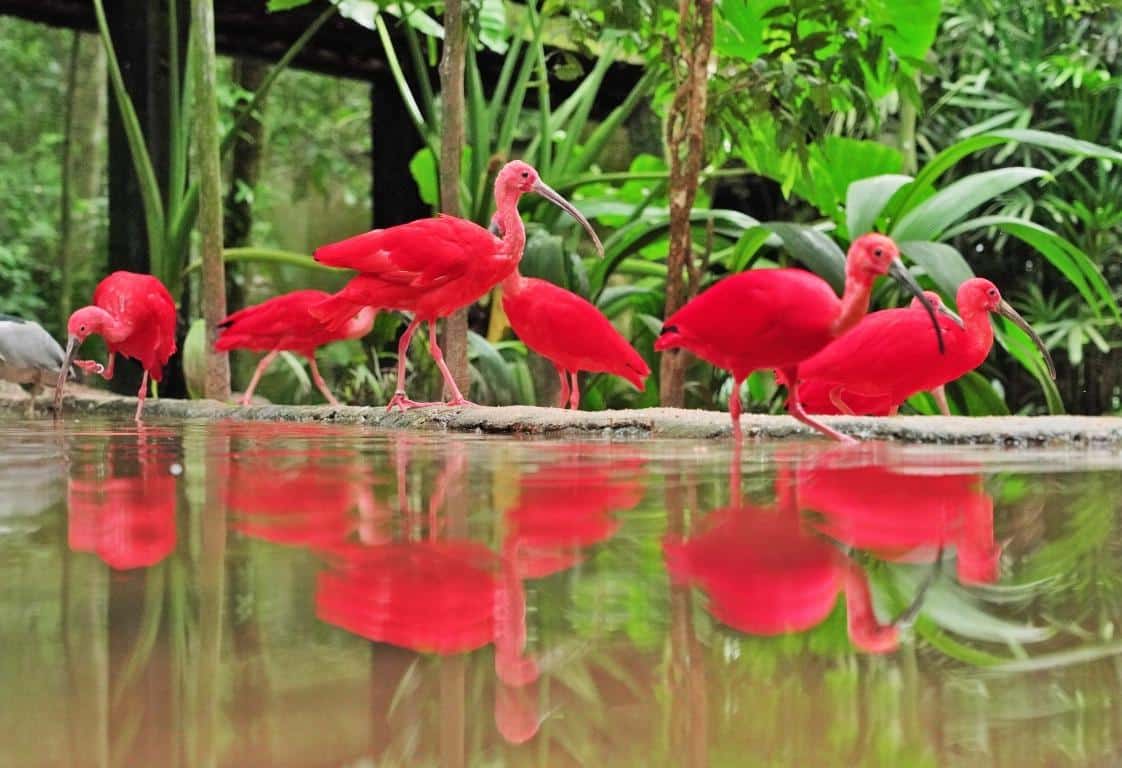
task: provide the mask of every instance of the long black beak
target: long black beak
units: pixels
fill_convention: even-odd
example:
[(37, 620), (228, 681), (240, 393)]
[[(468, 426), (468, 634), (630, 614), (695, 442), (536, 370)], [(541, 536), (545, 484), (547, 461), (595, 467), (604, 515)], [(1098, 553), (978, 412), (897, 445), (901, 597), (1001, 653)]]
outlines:
[(604, 248), (592, 226), (579, 210), (561, 195), (539, 179), (534, 183), (532, 190), (559, 207), (566, 212), (580, 223), (592, 239), (599, 255), (603, 258)]
[(935, 310), (929, 299), (924, 295), (923, 291), (900, 260), (896, 258), (892, 262), (889, 268), (890, 275), (909, 289), (924, 307), (928, 314), (935, 330), (940, 354), (946, 352), (940, 326), (935, 315)]
[(999, 314), (1008, 319), (1027, 334), (1043, 355), (1051, 379), (1055, 381), (1056, 373), (1053, 361), (1042, 340), (1021, 315), (1005, 300), (1001, 300), (996, 310)]
[(55, 388), (54, 409), (56, 416), (61, 413), (61, 406), (64, 392), (64, 388), (71, 366), (73, 360), (81, 343), (77, 336), (70, 335), (68, 339), (63, 362)]

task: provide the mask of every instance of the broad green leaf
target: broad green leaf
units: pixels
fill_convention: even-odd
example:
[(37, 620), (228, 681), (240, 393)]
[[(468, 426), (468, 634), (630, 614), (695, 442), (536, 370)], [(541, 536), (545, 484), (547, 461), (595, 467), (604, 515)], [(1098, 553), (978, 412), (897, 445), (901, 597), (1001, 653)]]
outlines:
[(846, 191), (846, 223), (848, 236), (851, 240), (873, 230), (876, 222), (887, 203), (900, 188), (913, 180), (910, 176), (895, 174), (884, 174), (868, 178), (860, 179), (851, 183)]
[(810, 226), (789, 222), (770, 222), (763, 225), (781, 238), (786, 248), (800, 262), (827, 281), (839, 294), (844, 290), (845, 276), (845, 254), (834, 241), (820, 230)]
[(1096, 314), (1100, 317), (1104, 306), (1117, 318), (1122, 319), (1122, 315), (1109, 285), (1092, 259), (1079, 248), (1053, 231), (1033, 222), (1010, 216), (987, 216), (971, 219), (946, 231), (944, 237), (949, 239), (965, 232), (992, 226), (1008, 233), (1023, 241), (1045, 256), (1077, 289)]
[(189, 398), (194, 399), (201, 398), (203, 394), (206, 371), (206, 358), (205, 351), (206, 339), (204, 319), (198, 318), (192, 322), (183, 344), (182, 356), (183, 364), (183, 371)]
[(915, 181), (894, 205), (890, 215), (894, 218), (911, 210), (929, 191), (940, 176), (964, 158), (979, 151), (1002, 144), (1017, 142), (1039, 146), (1078, 156), (1096, 158), (1122, 164), (1122, 153), (1106, 147), (1059, 134), (1036, 130), (1015, 128), (995, 131), (960, 141), (937, 154), (917, 173)]
[(439, 181), (436, 158), (432, 150), (426, 147), (418, 151), (410, 161), (409, 166), (411, 174), (417, 186), (420, 198), (426, 203), (435, 208), (439, 205)]
[(971, 371), (952, 384), (957, 388), (966, 407), (966, 413), (973, 416), (992, 415), (1009, 415), (1008, 407), (1001, 395), (995, 390), (991, 382), (975, 371)]
[(887, 174), (897, 174), (903, 169), (903, 157), (897, 149), (874, 141), (859, 140), (835, 136), (831, 136), (809, 147), (808, 172), (800, 175), (793, 188), (795, 194), (813, 204), (824, 215), (840, 224), (845, 220), (842, 204), (846, 201), (849, 187), (856, 181)]
[(895, 223), (890, 233), (896, 241), (907, 241), (939, 240), (946, 229), (979, 206), (1030, 180), (1047, 175), (1044, 171), (1032, 168), (1012, 167), (982, 172), (968, 176), (947, 186), (910, 210)]
[(957, 249), (947, 244), (927, 241), (904, 241), (898, 243), (900, 252), (922, 267), (935, 282), (942, 293), (953, 301), (958, 287), (964, 281), (974, 277), (974, 273)]
[(512, 404), (518, 401), (518, 385), (512, 373), (511, 367), (494, 346), (483, 337), (472, 331), (468, 331), (468, 353), (471, 364), (478, 374), (480, 382), (488, 392), (496, 405)]
[(506, 53), (509, 47), (510, 30), (507, 23), (506, 12), (503, 0), (481, 0), (476, 17), (479, 29), (478, 40), (486, 47), (496, 53), (501, 55)]
[(1050, 414), (1064, 414), (1063, 402), (1055, 383), (1049, 376), (1046, 367), (1037, 348), (1022, 330), (1003, 318), (996, 318), (996, 337), (1000, 344), (1028, 371), (1036, 378), (1044, 395)]

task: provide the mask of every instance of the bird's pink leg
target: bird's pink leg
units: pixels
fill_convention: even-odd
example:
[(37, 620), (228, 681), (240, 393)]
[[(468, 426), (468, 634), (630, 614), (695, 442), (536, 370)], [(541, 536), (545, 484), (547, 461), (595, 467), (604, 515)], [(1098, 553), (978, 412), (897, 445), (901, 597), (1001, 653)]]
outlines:
[(944, 385), (941, 385), (930, 391), (938, 406), (940, 413), (945, 416), (950, 416), (951, 414), (946, 396)]
[[(142, 419), (142, 412), (147, 394), (149, 375), (146, 369), (142, 377), (142, 381), (138, 393), (138, 403), (135, 415), (135, 421), (140, 423)], [(110, 360), (112, 368), (112, 356)]]
[(279, 353), (276, 349), (265, 355), (259, 362), (247, 388), (240, 402), (241, 406), (249, 406), (251, 402), (252, 396), (264, 372), (275, 359)]
[(314, 353), (309, 356), (312, 377), (316, 386), (330, 404), (334, 406), (340, 406), (339, 402), (332, 393), (327, 386), (319, 371)]
[(567, 372), (557, 365), (557, 371), (560, 381), (560, 391), (558, 407), (564, 409), (567, 407), (569, 398), (569, 384)]
[(733, 380), (733, 385), (729, 400), (729, 411), (732, 422), (732, 432), (735, 440), (738, 444), (742, 438), (742, 434), (740, 420), (742, 406), (740, 396), (741, 386), (744, 379), (737, 377), (734, 373)]
[(428, 404), (412, 401), (406, 397), (404, 385), (405, 375), (405, 368), (407, 361), (408, 351), (411, 339), (421, 321), (414, 317), (399, 340), (398, 349), (397, 382), (394, 396), (388, 404), (386, 410), (391, 410), (395, 406), (404, 411), (410, 408), (423, 406)]
[(805, 411), (798, 397), (798, 371), (797, 366), (783, 370), (788, 383), (787, 407), (789, 414), (799, 421), (840, 442), (847, 443), (853, 443), (858, 442), (855, 438), (845, 435), (811, 418)]
[(852, 416), (856, 415), (852, 409), (845, 403), (841, 396), (842, 385), (838, 385), (831, 389), (829, 396), (831, 403), (842, 413), (846, 415)]
[(571, 384), (569, 400), (570, 408), (574, 410), (579, 410), (580, 398), (580, 394), (578, 376), (578, 371), (570, 371), (571, 380)]
[(452, 394), (452, 398), (445, 404), (450, 406), (467, 405), (476, 405), (464, 398), (446, 364), (437, 340), (436, 327), (436, 321), (432, 319), (429, 323), (429, 331), (430, 351), (442, 374), (446, 385)]

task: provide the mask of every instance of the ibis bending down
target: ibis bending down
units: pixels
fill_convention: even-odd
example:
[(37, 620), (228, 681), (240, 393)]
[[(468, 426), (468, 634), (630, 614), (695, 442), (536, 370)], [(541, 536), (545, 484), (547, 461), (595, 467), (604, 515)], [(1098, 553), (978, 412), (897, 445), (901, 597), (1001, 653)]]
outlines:
[(34, 415), (35, 399), (46, 385), (54, 386), (64, 365), (65, 355), (63, 349), (51, 335), (37, 323), (6, 314), (0, 314), (0, 378), (29, 388), (28, 416)]

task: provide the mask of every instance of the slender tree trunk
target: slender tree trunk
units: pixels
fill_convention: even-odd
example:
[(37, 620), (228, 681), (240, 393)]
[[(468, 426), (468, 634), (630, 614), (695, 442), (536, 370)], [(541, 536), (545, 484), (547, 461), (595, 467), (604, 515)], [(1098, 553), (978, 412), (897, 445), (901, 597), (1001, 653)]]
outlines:
[(230, 398), (230, 373), (227, 353), (215, 351), (213, 346), (217, 335), (217, 324), (226, 316), (225, 278), (222, 257), (223, 222), (220, 159), (215, 73), (216, 67), (213, 4), (212, 0), (192, 0), (192, 31), (198, 69), (196, 81), (195, 109), (196, 165), (200, 185), (198, 225), (201, 237), (202, 275), (202, 311), (206, 326), (206, 376), (204, 382), (204, 397), (224, 401)]
[[(665, 313), (667, 317), (686, 303), (697, 288), (698, 276), (692, 252), (690, 213), (696, 196), (704, 150), (708, 72), (713, 40), (713, 0), (679, 0), (679, 21), (677, 45), (673, 50), (672, 70), (676, 83), (675, 95), (669, 111), (666, 129), (666, 141), (670, 167), (669, 195), (670, 233)], [(660, 365), (660, 399), (663, 406), (682, 407), (684, 400), (685, 353), (679, 350), (662, 354)]]
[[(229, 248), (245, 246), (249, 243), (253, 222), (253, 202), (252, 191), (257, 185), (265, 139), (264, 124), (254, 116), (249, 118), (239, 132), (232, 148), (231, 177), (229, 181), (225, 206), (224, 231), (224, 245)], [(270, 68), (262, 60), (246, 58), (234, 61), (232, 76), (233, 83), (247, 93), (252, 95), (260, 88)], [(227, 269), (227, 312), (234, 312), (244, 306), (244, 290), (239, 269), (231, 264)], [(239, 100), (236, 109), (244, 109), (248, 103), (248, 98)], [(258, 103), (257, 112), (262, 112), (265, 106), (263, 101)]]
[(71, 311), (76, 273), (89, 262), (96, 248), (96, 220), (89, 209), (89, 202), (98, 194), (104, 167), (103, 137), (106, 102), (104, 51), (97, 36), (74, 32), (69, 59), (61, 178), (59, 262), (61, 274), (59, 313), (63, 327)]
[[(441, 84), (442, 124), (440, 168), (440, 187), (441, 209), (445, 214), (460, 216), (460, 164), (464, 143), (464, 76), (466, 33), (463, 20), (461, 0), (446, 0), (444, 15), (444, 44), (439, 69)], [(467, 307), (446, 318), (441, 341), (446, 361), (453, 376), (463, 392), (467, 394), (470, 384), (467, 354)], [(451, 394), (445, 391), (445, 398)]]

